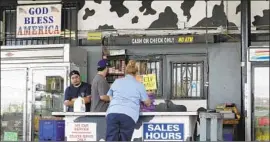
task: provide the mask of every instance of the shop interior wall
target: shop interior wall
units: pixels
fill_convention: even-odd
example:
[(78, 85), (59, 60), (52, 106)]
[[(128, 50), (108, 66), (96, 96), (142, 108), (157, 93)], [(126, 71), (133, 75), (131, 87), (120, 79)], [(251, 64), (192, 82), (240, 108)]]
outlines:
[(88, 53), (87, 62), (88, 60), (87, 74), (88, 78), (87, 80), (89, 84), (90, 82), (90, 85), (92, 81), (97, 72), (97, 63), (102, 57), (102, 47), (100, 46), (82, 46), (82, 48), (84, 48)]
[[(139, 54), (143, 55), (148, 54), (179, 54), (206, 53), (208, 46), (209, 64), (210, 69), (209, 74), (209, 87), (208, 102), (209, 108), (214, 109), (218, 104), (223, 103), (235, 103), (240, 111), (241, 97), (241, 88), (240, 84), (241, 80), (240, 63), (240, 55), (241, 51), (239, 42), (235, 42), (233, 43), (219, 43), (204, 45), (206, 44), (197, 44), (175, 45), (157, 45), (135, 46), (110, 46), (109, 49), (127, 49), (129, 54)], [(88, 52), (88, 81), (91, 82), (96, 73), (96, 65), (98, 61), (101, 57), (102, 51), (101, 46), (88, 46), (84, 47)]]

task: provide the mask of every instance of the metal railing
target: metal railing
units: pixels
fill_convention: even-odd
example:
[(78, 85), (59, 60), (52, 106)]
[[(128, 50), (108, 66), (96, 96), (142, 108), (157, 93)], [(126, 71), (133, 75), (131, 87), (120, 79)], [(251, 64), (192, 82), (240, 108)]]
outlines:
[(155, 74), (156, 76), (157, 88), (158, 89), (153, 92), (155, 93), (157, 98), (162, 98), (163, 96), (163, 60), (162, 56), (158, 55), (137, 55), (131, 54), (127, 56), (129, 57), (127, 58), (136, 60), (139, 70), (138, 74), (142, 75), (147, 74)]
[(161, 74), (162, 68), (161, 69), (162, 64), (161, 66), (161, 61), (157, 60), (137, 60), (137, 62), (138, 62), (140, 66), (139, 67), (139, 74), (154, 74), (156, 75), (157, 87), (157, 91), (156, 89), (155, 93), (157, 97), (161, 97), (163, 96), (162, 89), (162, 83), (161, 85), (162, 78), (161, 80), (162, 76)]
[(185, 63), (172, 63), (172, 89), (173, 98), (202, 98), (203, 96), (203, 80), (204, 76), (203, 71), (203, 62), (189, 62)]

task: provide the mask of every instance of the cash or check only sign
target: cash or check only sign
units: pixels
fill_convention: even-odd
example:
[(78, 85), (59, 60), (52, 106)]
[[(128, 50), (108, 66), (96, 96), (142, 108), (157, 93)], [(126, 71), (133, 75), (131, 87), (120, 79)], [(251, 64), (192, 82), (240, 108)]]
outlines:
[(157, 88), (156, 75), (154, 74), (146, 74), (148, 75), (143, 75), (143, 83), (147, 91), (148, 90), (156, 90)]

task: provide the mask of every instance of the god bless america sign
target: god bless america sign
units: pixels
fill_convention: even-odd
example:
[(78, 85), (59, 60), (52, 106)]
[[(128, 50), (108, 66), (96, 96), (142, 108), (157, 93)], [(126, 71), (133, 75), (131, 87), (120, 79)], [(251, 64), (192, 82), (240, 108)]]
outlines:
[(60, 36), (61, 34), (61, 13), (62, 5), (60, 4), (55, 4), (53, 5), (31, 5), (17, 6), (17, 17), (16, 36), (17, 38), (38, 37), (47, 37)]

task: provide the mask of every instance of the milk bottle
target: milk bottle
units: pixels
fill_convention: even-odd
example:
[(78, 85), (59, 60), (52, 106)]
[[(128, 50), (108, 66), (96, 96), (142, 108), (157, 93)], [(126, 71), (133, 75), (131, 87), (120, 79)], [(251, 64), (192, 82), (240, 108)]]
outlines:
[(74, 105), (74, 112), (85, 112), (85, 102), (83, 98), (84, 97), (84, 93), (81, 93), (81, 96), (77, 96), (79, 97), (75, 100)]

